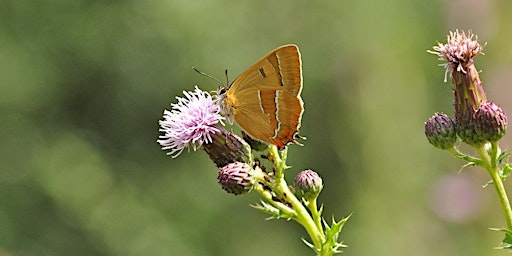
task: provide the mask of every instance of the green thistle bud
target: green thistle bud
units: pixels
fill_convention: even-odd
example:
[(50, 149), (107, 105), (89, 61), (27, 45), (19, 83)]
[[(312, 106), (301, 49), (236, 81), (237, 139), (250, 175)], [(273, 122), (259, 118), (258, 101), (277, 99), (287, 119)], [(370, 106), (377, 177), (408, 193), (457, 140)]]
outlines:
[(239, 162), (243, 162), (250, 163), (252, 158), (251, 157), (250, 147), (245, 141), (235, 134), (228, 132), (224, 127), (220, 126), (219, 127), (220, 132), (212, 135), (212, 142), (207, 144), (203, 144), (203, 148), (208, 154), (211, 160), (215, 163), (217, 167), (222, 167), (230, 163)]
[(297, 174), (294, 180), (295, 188), (295, 192), (298, 197), (306, 198), (304, 199), (308, 200), (316, 199), (323, 188), (323, 182), (320, 176), (315, 172), (311, 170), (304, 170)]
[(505, 135), (507, 123), (507, 117), (501, 108), (497, 105), (492, 102), (486, 102), (482, 103), (475, 113), (474, 117), (475, 125), (475, 129), (477, 133), (483, 140), (490, 141), (494, 142), (499, 140)]
[(457, 139), (456, 132), (456, 127), (455, 122), (452, 118), (447, 115), (443, 113), (436, 113), (430, 118), (425, 123), (425, 134), (429, 142), (436, 147), (442, 149), (447, 149), (453, 147)]
[(229, 193), (233, 194), (238, 195), (244, 194), (252, 190), (254, 183), (253, 174), (253, 170), (248, 164), (239, 162), (230, 163), (225, 166), (220, 168), (218, 174), (218, 181), (222, 188)]

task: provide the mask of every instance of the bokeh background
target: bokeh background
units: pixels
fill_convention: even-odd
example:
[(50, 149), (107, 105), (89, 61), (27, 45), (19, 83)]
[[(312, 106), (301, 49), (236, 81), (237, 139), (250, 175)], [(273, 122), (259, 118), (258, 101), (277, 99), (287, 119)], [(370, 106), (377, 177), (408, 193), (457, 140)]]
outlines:
[[(269, 51), (282, 44), (295, 43), (300, 47), (303, 62), (305, 111), (300, 133), (308, 138), (304, 147), (290, 146), (288, 163), (294, 167), (286, 173), (289, 180), (299, 171), (309, 168), (316, 170), (324, 178), (325, 188), (318, 200), (324, 204), (326, 218), (340, 218), (354, 213), (340, 236), (348, 245), (345, 255), (509, 255), (492, 248), (499, 245), (503, 235), (487, 228), (505, 226), (501, 210), (492, 187), (482, 188), (488, 179), (482, 169), (470, 168), (458, 173), (464, 163), (431, 146), (424, 137), (424, 121), (437, 111), (453, 114), (450, 83), (443, 83), (444, 71), (436, 57), (426, 52), (452, 29), (472, 30), (486, 46), (485, 54), (476, 58), (489, 98), (502, 106), (505, 112), (512, 113), (510, 82), (512, 78), (511, 24), (512, 2), (503, 0), (293, 1), (262, 0), (258, 1), (178, 1), (174, 0), (130, 1), (55, 0), (41, 1), (8, 0), (0, 3), (0, 255), (313, 255), (299, 238), (308, 236), (299, 225), (283, 220), (265, 221), (266, 216), (248, 206), (259, 200), (257, 195), (235, 196), (225, 193), (216, 182), (216, 169), (203, 151), (184, 153), (175, 159), (166, 156), (157, 143), (158, 121), (175, 97), (197, 85), (204, 90), (215, 90), (219, 84), (194, 72), (193, 66), (222, 80), (227, 68), (231, 80)], [(502, 141), (502, 148), (510, 148), (510, 135)]]

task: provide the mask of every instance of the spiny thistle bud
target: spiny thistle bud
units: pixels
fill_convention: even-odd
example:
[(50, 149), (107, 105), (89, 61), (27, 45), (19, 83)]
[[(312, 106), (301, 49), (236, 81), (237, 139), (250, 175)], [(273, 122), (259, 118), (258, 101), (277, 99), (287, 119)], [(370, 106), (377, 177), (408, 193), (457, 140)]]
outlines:
[(429, 142), (436, 147), (442, 149), (447, 149), (453, 147), (457, 139), (455, 122), (452, 118), (447, 115), (443, 113), (436, 113), (430, 118), (425, 123), (425, 134)]
[(320, 176), (315, 172), (311, 170), (304, 170), (297, 174), (294, 180), (295, 188), (295, 192), (299, 198), (301, 197), (307, 200), (311, 200), (316, 198), (319, 194), (323, 188), (323, 182)]
[(252, 176), (253, 170), (248, 164), (239, 162), (230, 163), (225, 166), (220, 168), (218, 174), (218, 181), (222, 188), (229, 193), (233, 194), (238, 195), (244, 194), (248, 192), (253, 188), (254, 182)]
[(223, 167), (229, 163), (240, 162), (244, 162), (249, 163), (251, 158), (251, 154), (249, 145), (245, 141), (235, 134), (227, 131), (223, 127), (219, 127), (220, 132), (212, 135), (212, 142), (207, 144), (203, 145), (204, 150), (207, 152), (211, 160), (215, 163), (217, 167)]
[(505, 114), (501, 108), (497, 105), (492, 102), (485, 102), (480, 105), (474, 116), (475, 125), (475, 129), (478, 135), (483, 139), (487, 141), (497, 141), (505, 135), (507, 123), (507, 118)]

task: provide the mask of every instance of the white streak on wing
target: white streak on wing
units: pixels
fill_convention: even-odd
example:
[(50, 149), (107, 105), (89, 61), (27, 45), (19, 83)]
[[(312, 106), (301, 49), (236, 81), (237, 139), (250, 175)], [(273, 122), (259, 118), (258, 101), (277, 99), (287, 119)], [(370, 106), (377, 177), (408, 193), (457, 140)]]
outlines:
[(279, 55), (278, 55), (276, 51), (275, 55), (277, 59), (278, 66), (278, 70), (280, 81), (280, 85), (283, 86), (284, 86), (284, 83), (283, 79), (284, 79), (281, 67), (281, 63)]
[(264, 108), (262, 104), (262, 101), (261, 92), (259, 89), (258, 92), (259, 105), (262, 113), (265, 113)]
[(274, 101), (276, 105), (276, 110), (275, 117), (276, 115), (277, 126), (272, 137), (272, 139), (276, 139), (280, 130), (281, 122), (279, 115), (279, 104), (278, 100), (279, 96), (282, 92), (283, 91), (275, 91), (275, 94)]

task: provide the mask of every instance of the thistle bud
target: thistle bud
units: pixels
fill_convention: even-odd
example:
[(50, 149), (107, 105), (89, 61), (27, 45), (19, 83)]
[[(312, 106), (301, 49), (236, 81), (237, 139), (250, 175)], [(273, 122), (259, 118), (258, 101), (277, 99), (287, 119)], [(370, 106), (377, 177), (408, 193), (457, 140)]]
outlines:
[(297, 174), (294, 180), (295, 188), (295, 192), (298, 197), (306, 198), (304, 199), (308, 200), (316, 199), (323, 188), (323, 182), (320, 176), (315, 172), (311, 170), (304, 170)]
[(252, 190), (254, 184), (253, 177), (253, 170), (248, 164), (239, 162), (230, 163), (219, 169), (218, 176), (218, 181), (222, 188), (229, 193), (233, 194), (238, 195), (244, 194)]
[(442, 149), (447, 149), (453, 147), (457, 139), (455, 122), (452, 118), (447, 115), (443, 113), (436, 113), (430, 118), (425, 123), (425, 134), (429, 142), (436, 147)]
[(219, 127), (220, 132), (212, 135), (212, 142), (208, 144), (204, 144), (203, 147), (208, 154), (211, 160), (215, 163), (217, 167), (223, 167), (229, 163), (240, 162), (244, 162), (249, 163), (251, 158), (250, 146), (242, 139), (237, 135), (227, 131), (223, 127)]
[(505, 114), (501, 108), (497, 105), (492, 102), (486, 102), (482, 103), (475, 113), (474, 117), (475, 125), (475, 129), (477, 133), (483, 140), (490, 141), (497, 141), (505, 135), (507, 123), (507, 118)]
[(457, 134), (461, 139), (465, 143), (472, 146), (478, 146), (488, 141), (478, 134), (476, 129), (475, 112), (472, 108), (468, 106), (468, 110), (461, 113), (456, 113), (456, 122)]

